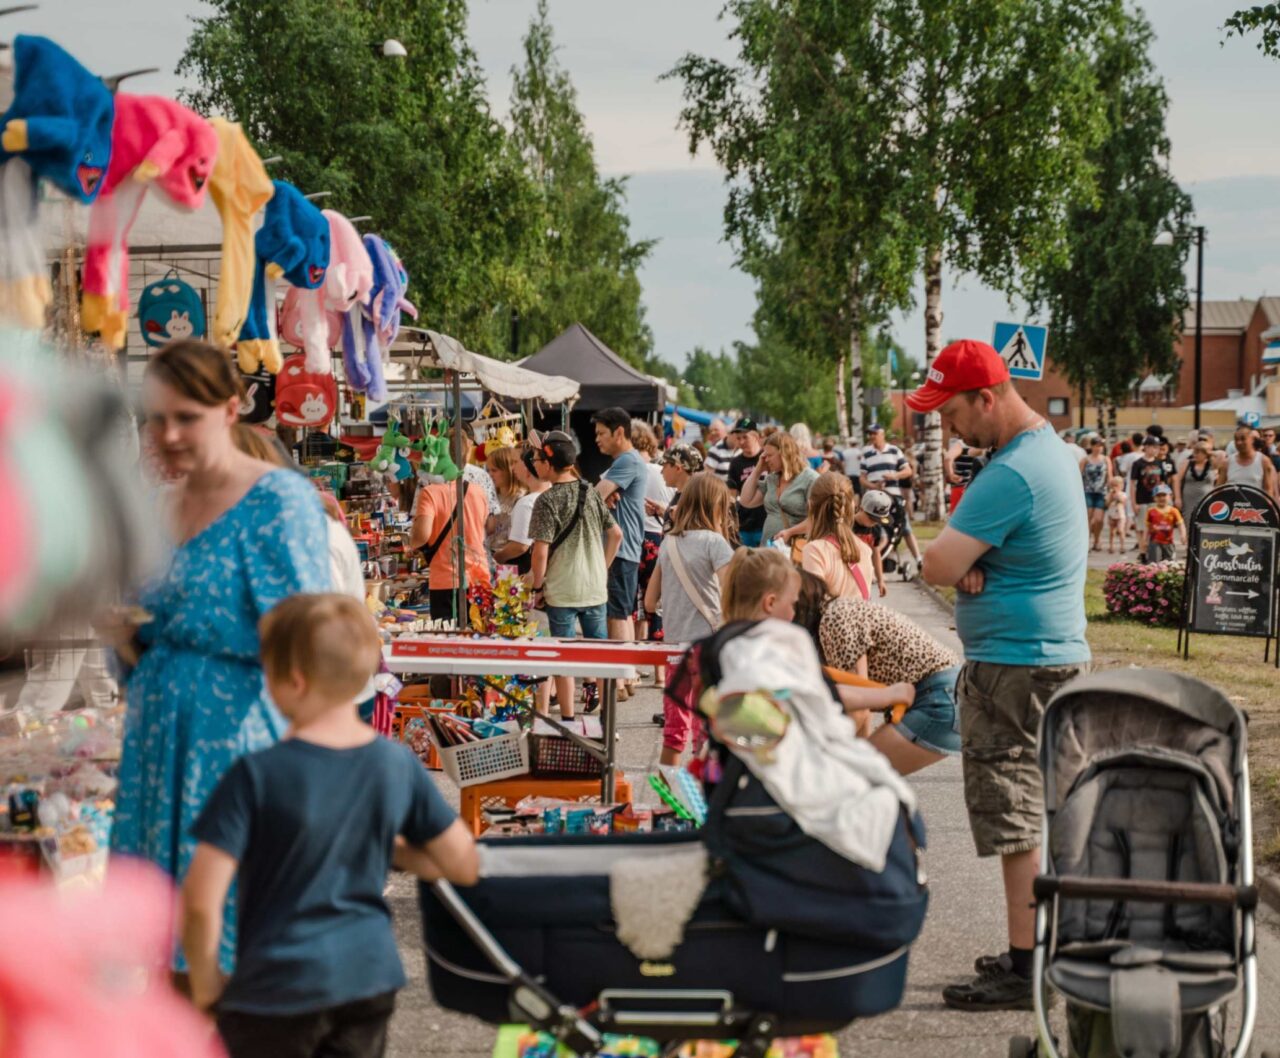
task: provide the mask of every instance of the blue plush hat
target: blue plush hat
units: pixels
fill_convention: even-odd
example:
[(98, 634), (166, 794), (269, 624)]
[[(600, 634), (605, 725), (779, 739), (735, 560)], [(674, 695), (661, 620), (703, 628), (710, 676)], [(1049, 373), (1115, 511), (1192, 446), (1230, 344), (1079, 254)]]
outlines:
[(38, 176), (48, 180), (68, 195), (86, 204), (95, 200), (109, 165), (114, 107), (113, 97), (105, 85), (58, 45), (44, 37), (19, 35), (14, 42), (15, 81), (13, 102), (0, 120), (0, 129), (4, 134), (4, 146), (0, 148), (0, 163), (20, 154)]
[(330, 224), (322, 213), (291, 184), (283, 181), (273, 181), (275, 192), (265, 207), (264, 220), (255, 237), (256, 264), (252, 297), (247, 318), (237, 343), (241, 370), (251, 374), (260, 361), (273, 373), (278, 373), (281, 361), (280, 352), (270, 330), (268, 312), (274, 312), (274, 304), (269, 304), (266, 266), (273, 263), (283, 270), (284, 278), (293, 286), (305, 289), (317, 289), (323, 283), (330, 258)]

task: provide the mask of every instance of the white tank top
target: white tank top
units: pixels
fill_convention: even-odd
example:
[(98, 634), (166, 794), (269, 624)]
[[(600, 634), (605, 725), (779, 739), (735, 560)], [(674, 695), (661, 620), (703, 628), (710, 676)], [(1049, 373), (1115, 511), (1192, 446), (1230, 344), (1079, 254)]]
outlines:
[(1240, 464), (1238, 457), (1233, 455), (1228, 461), (1227, 468), (1227, 480), (1231, 483), (1251, 485), (1262, 489), (1264, 478), (1264, 461), (1267, 457), (1256, 451), (1252, 463), (1247, 465)]

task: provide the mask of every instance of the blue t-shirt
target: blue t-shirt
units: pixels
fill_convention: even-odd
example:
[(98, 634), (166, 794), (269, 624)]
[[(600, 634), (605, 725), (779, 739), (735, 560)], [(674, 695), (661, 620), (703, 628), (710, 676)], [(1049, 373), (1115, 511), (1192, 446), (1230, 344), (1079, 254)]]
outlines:
[(1049, 426), (1019, 434), (998, 452), (966, 489), (949, 525), (957, 531), (992, 546), (977, 562), (985, 576), (984, 590), (976, 595), (957, 592), (956, 625), (967, 659), (1011, 665), (1066, 665), (1087, 663), (1092, 655), (1085, 636), (1084, 590), (1088, 551), (1088, 521), (1078, 469), (1070, 452)]
[(239, 926), (236, 967), (218, 1006), (222, 1009), (275, 1016), (311, 1012), (400, 989), (406, 983), (383, 894), (397, 834), (418, 846), (439, 836), (456, 818), (415, 756), (403, 745), (379, 738), (363, 746), (338, 751), (294, 738), (239, 759), (219, 782), (192, 830), (196, 839), (221, 849), (238, 860)]
[(617, 486), (620, 494), (618, 502), (611, 512), (622, 529), (623, 537), (616, 557), (639, 563), (642, 553), (644, 530), (644, 502), (647, 484), (647, 471), (645, 462), (634, 449), (618, 455), (603, 476)]

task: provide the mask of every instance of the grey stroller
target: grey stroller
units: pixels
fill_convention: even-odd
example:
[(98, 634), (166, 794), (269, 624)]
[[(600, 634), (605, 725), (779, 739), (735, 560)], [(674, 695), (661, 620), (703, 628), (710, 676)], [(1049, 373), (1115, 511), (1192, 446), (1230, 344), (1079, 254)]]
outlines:
[[(1077, 679), (1060, 690), (1047, 705), (1040, 733), (1039, 763), (1044, 781), (1046, 834), (1035, 892), (1037, 910), (1033, 981), (1038, 1042), (1020, 1036), (1010, 1041), (1010, 1056), (1062, 1056), (1047, 1022), (1049, 986), (1067, 1000), (1067, 1052), (1074, 1058), (1243, 1058), (1248, 1052), (1256, 1015), (1255, 907), (1245, 718), (1218, 690), (1198, 680), (1164, 671), (1131, 669), (1104, 672)], [(1227, 1001), (1242, 993), (1242, 1015), (1235, 1047), (1227, 1042)]]

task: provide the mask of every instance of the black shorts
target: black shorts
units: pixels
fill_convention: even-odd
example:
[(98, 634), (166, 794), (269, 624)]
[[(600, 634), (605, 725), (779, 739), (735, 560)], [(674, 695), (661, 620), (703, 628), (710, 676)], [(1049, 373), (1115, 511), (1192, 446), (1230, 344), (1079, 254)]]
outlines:
[(608, 581), (607, 618), (615, 620), (630, 620), (635, 613), (638, 584), (639, 562), (626, 560), (615, 556), (608, 569)]
[[(442, 588), (440, 589), (429, 589), (428, 595), (429, 611), (432, 620), (455, 620), (454, 611), (457, 605), (457, 588)], [(464, 613), (456, 618), (459, 628), (463, 627), (468, 623), (464, 607)]]
[(383, 1058), (386, 1049), (388, 1024), (394, 1009), (396, 992), (387, 993), (320, 1010), (290, 1015), (271, 1015), (231, 1011), (217, 1013), (217, 1026), (230, 1058), (312, 1058), (316, 1054), (341, 1055), (345, 1058)]

